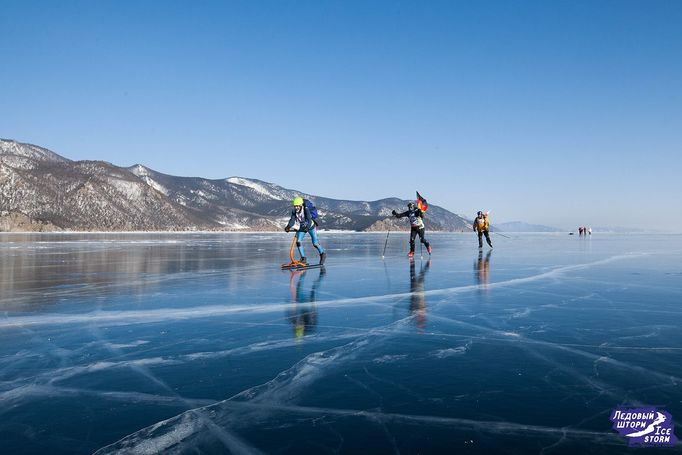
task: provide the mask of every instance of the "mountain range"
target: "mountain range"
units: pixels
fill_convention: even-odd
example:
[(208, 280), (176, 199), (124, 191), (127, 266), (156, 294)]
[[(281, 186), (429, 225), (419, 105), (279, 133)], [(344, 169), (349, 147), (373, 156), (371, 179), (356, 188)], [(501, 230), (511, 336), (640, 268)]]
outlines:
[[(353, 201), (328, 198), (286, 188), (256, 179), (237, 177), (218, 179), (173, 176), (161, 173), (140, 164), (129, 167), (120, 167), (104, 161), (73, 161), (42, 147), (0, 138), (0, 231), (183, 231), (202, 230), (225, 231), (266, 231), (281, 230), (287, 223), (291, 209), (290, 202), (296, 195), (309, 199), (318, 207), (320, 229), (364, 231), (405, 230), (409, 228), (408, 221), (391, 217), (391, 210), (404, 211), (407, 201), (396, 197), (372, 201)], [(470, 221), (436, 205), (430, 205), (425, 220), (430, 231), (467, 231), (471, 229)]]

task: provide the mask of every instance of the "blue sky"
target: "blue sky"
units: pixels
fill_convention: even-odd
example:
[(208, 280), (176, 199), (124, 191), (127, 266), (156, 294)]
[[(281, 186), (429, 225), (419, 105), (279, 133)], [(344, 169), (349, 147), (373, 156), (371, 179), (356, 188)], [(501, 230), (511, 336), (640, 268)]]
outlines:
[(41, 145), (72, 159), (99, 159), (126, 166), (141, 163), (167, 174), (219, 178), (236, 175), (257, 178), (315, 194), (346, 199), (373, 200), (391, 196), (412, 198), (416, 188), (432, 203), (472, 218), (478, 209), (491, 210), (492, 222), (520, 220), (564, 227), (581, 225), (651, 227), (681, 231), (682, 103), (682, 1), (485, 1), (481, 2), (281, 1), (0, 1), (0, 136)]

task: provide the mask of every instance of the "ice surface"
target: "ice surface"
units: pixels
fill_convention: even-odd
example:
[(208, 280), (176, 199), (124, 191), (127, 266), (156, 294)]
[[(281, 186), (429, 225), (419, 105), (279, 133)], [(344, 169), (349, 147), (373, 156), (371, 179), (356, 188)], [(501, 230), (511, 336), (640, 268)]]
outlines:
[(1, 271), (0, 366), (0, 437), (7, 453), (623, 453), (628, 443), (611, 429), (610, 411), (618, 406), (659, 405), (679, 420), (682, 415), (682, 259), (682, 236), (595, 236), (585, 239), (553, 234), (493, 236), (495, 249), (479, 251), (474, 234), (430, 234), (434, 256), (407, 260), (407, 233), (390, 236), (386, 259), (381, 260), (385, 235), (321, 233), (319, 238), (328, 251), (327, 267), (303, 272), (280, 271), (279, 265), (288, 261), (290, 234), (0, 234)]

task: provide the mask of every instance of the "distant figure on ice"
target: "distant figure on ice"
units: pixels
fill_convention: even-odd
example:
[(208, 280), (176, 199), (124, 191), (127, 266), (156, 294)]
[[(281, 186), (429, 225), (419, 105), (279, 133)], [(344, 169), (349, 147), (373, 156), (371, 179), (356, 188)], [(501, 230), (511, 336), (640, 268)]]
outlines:
[[(293, 207), (290, 219), (287, 225), (284, 229), (288, 233), (297, 222), (300, 225), (296, 234), (296, 245), (301, 258), (300, 262), (307, 265), (304, 249), (301, 243), (306, 233), (309, 233), (313, 245), (320, 254), (320, 265), (324, 264), (326, 257), (325, 249), (319, 243), (316, 231), (316, 223), (314, 219), (317, 213), (315, 208), (310, 201), (305, 200), (300, 197), (295, 197), (292, 202)], [(313, 210), (315, 213), (313, 216)]]
[(579, 227), (579, 236), (582, 236), (583, 234), (583, 227)]
[(433, 252), (429, 242), (425, 238), (425, 226), (423, 221), (424, 213), (428, 208), (425, 200), (417, 193), (418, 200), (417, 201), (418, 206), (411, 202), (407, 203), (408, 210), (399, 214), (393, 209), (392, 214), (397, 218), (408, 217), (411, 227), (409, 244), (410, 246), (410, 251), (407, 256), (413, 259), (415, 247), (415, 239), (418, 234), (421, 242), (425, 246), (429, 255)]
[(489, 228), (488, 211), (484, 214), (482, 211), (478, 211), (475, 219), (473, 223), (473, 229), (478, 235), (479, 248), (483, 248), (482, 240), (482, 236), (485, 235), (486, 241), (491, 248), (493, 247), (490, 239), (489, 232)]
[(588, 233), (591, 237), (592, 231), (591, 227), (588, 227)]

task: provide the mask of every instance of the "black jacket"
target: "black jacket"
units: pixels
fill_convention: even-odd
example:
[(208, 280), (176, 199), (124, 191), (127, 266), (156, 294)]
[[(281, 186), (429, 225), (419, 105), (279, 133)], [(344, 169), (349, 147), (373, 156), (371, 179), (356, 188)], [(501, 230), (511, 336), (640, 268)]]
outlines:
[(413, 228), (423, 228), (424, 226), (423, 220), (424, 214), (419, 208), (410, 210), (409, 208), (407, 211), (400, 213), (396, 213), (394, 210), (393, 213), (397, 218), (408, 217)]

